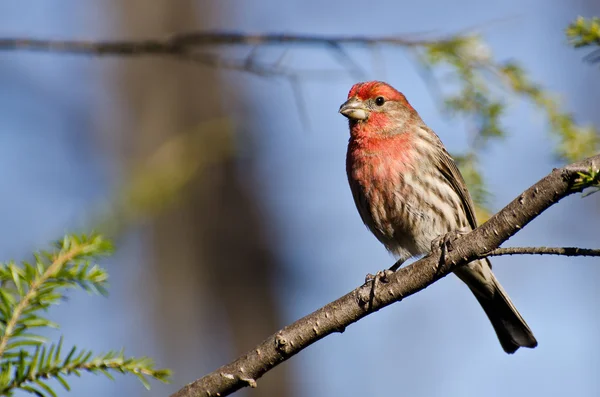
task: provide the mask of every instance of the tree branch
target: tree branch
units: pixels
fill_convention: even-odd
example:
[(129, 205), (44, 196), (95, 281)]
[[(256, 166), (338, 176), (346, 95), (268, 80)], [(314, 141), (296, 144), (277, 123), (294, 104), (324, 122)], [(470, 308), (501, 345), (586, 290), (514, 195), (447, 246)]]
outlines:
[(412, 48), (434, 43), (442, 43), (452, 41), (452, 37), (440, 37), (428, 39), (420, 39), (398, 36), (384, 36), (378, 37), (358, 36), (283, 34), (274, 33), (260, 34), (250, 34), (238, 32), (217, 31), (189, 32), (177, 34), (162, 38), (131, 40), (99, 41), (31, 39), (27, 38), (0, 38), (0, 51), (30, 51), (92, 56), (166, 56), (195, 62), (209, 66), (244, 71), (261, 75), (284, 75), (288, 76), (292, 73), (279, 65), (260, 62), (255, 60), (252, 54), (244, 59), (235, 59), (225, 58), (207, 51), (212, 47), (223, 46), (232, 46), (301, 45), (322, 46), (332, 51), (337, 58), (347, 64), (350, 72), (355, 76), (360, 73), (360, 68), (344, 50), (342, 45), (366, 46), (385, 45)]
[(586, 256), (595, 257), (600, 256), (600, 249), (589, 249), (573, 247), (508, 247), (506, 248), (498, 248), (488, 252), (485, 256), (521, 255), (549, 255), (572, 256)]
[(376, 277), (373, 283), (369, 282), (273, 334), (253, 349), (230, 363), (180, 389), (171, 397), (225, 396), (245, 386), (256, 387), (256, 380), (276, 366), (322, 338), (335, 332), (343, 332), (347, 326), (380, 309), (422, 290), (451, 272), (457, 267), (473, 260), (493, 254), (499, 255), (538, 250), (545, 252), (564, 250), (564, 255), (574, 254), (576, 249), (565, 248), (551, 249), (497, 249), (500, 245), (548, 208), (570, 194), (582, 191), (586, 187), (579, 184), (580, 173), (600, 169), (600, 154), (586, 160), (556, 169), (524, 192), (480, 227), (452, 242), (452, 246), (442, 258), (440, 249), (412, 264), (399, 270), (388, 277)]
[(177, 34), (164, 38), (133, 40), (99, 41), (65, 40), (52, 40), (17, 38), (0, 38), (0, 50), (22, 50), (56, 52), (91, 55), (114, 55), (118, 56), (129, 55), (133, 56), (146, 55), (175, 55), (188, 52), (203, 47), (230, 45), (280, 45), (284, 44), (303, 45), (317, 45), (330, 46), (335, 48), (345, 44), (366, 46), (379, 45), (387, 45), (411, 47), (443, 42), (450, 39), (439, 38), (431, 39), (411, 39), (406, 37), (396, 36), (369, 37), (365, 36), (340, 36), (289, 34), (250, 34), (237, 32), (217, 31), (210, 32), (192, 32)]

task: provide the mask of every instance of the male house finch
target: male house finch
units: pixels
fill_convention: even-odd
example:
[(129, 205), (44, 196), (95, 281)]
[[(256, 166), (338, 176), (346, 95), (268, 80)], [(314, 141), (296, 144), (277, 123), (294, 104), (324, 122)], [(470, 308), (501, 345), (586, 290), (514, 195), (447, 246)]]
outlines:
[[(347, 154), (347, 175), (356, 206), (364, 223), (384, 246), (402, 261), (412, 257), (428, 253), (434, 240), (452, 231), (473, 229), (477, 226), (473, 203), (461, 174), (437, 135), (427, 127), (418, 114), (402, 94), (386, 83), (375, 81), (355, 84), (349, 92), (348, 99), (340, 108), (340, 113), (349, 118), (350, 136)], [(534, 348), (537, 342), (530, 329), (516, 309), (492, 272), (490, 260), (476, 260), (453, 271), (471, 290), (483, 308), (494, 328), (503, 349), (508, 353), (513, 353), (521, 346)]]

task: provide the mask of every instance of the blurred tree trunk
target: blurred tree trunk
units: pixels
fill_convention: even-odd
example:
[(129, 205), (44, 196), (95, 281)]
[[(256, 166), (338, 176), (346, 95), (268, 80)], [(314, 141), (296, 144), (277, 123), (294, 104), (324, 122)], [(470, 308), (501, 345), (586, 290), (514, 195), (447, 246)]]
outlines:
[[(238, 171), (249, 172), (249, 166), (239, 167), (239, 160), (232, 156), (223, 159), (198, 173), (182, 192), (176, 205), (158, 213), (151, 221), (149, 227), (147, 271), (134, 293), (139, 301), (152, 307), (140, 309), (154, 314), (154, 322), (164, 353), (160, 364), (175, 370), (173, 385), (174, 390), (222, 364), (246, 350), (277, 329), (280, 324), (274, 293), (270, 287), (275, 261), (264, 233), (265, 221), (259, 214), (251, 186), (242, 186), (243, 177)], [(225, 91), (218, 71), (181, 61), (152, 58), (127, 60), (119, 63), (117, 88), (127, 121), (121, 137), (116, 137), (124, 167), (130, 167), (140, 163), (174, 135), (191, 131), (204, 121), (228, 116), (221, 93)], [(119, 36), (132, 38), (155, 37), (189, 29), (199, 29), (220, 18), (213, 3), (208, 2), (195, 9), (193, 1), (156, 0), (150, 3), (144, 0), (116, 2), (120, 19)], [(259, 387), (248, 393), (253, 396), (289, 396), (287, 376), (285, 365), (259, 382)]]

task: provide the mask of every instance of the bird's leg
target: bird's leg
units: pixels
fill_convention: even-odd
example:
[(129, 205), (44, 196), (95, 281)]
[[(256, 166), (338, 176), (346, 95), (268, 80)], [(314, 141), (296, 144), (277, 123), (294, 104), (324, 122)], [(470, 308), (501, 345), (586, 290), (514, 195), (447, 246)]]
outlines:
[(394, 272), (398, 270), (402, 265), (405, 261), (405, 259), (399, 259), (397, 262), (388, 269), (389, 271)]
[(434, 239), (431, 244), (431, 252), (438, 248), (441, 248), (440, 264), (445, 263), (447, 253), (453, 250), (452, 246), (452, 242), (471, 231), (467, 229), (458, 229), (449, 232)]

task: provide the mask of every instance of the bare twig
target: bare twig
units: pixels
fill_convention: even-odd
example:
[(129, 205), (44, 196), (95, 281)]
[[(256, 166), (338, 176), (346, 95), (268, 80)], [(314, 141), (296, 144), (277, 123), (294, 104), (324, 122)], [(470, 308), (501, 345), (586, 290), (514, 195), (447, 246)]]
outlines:
[(589, 249), (573, 247), (508, 247), (506, 248), (497, 248), (487, 253), (486, 256), (520, 255), (548, 255), (571, 256), (586, 256), (595, 257), (600, 256), (600, 249)]
[(409, 47), (420, 46), (434, 42), (441, 42), (449, 39), (444, 38), (426, 39), (411, 39), (399, 36), (368, 37), (364, 36), (340, 36), (288, 34), (252, 34), (222, 31), (192, 32), (178, 34), (163, 38), (135, 40), (97, 41), (67, 40), (52, 40), (17, 38), (0, 38), (0, 50), (23, 50), (92, 55), (136, 56), (145, 55), (176, 55), (207, 47), (229, 45), (247, 45), (251, 46), (262, 45), (316, 45), (337, 47), (341, 45), (351, 45), (370, 46), (376, 44)]
[[(232, 362), (189, 384), (171, 396), (174, 397), (211, 396), (225, 396), (245, 386), (256, 387), (256, 380), (276, 366), (322, 338), (335, 332), (343, 332), (345, 328), (369, 314), (422, 290), (451, 272), (457, 267), (478, 258), (482, 258), (494, 253), (498, 246), (520, 230), (538, 215), (561, 199), (573, 193), (582, 191), (584, 187), (574, 185), (579, 172), (586, 172), (592, 167), (596, 170), (600, 165), (600, 154), (586, 160), (553, 171), (524, 192), (480, 227), (453, 242), (451, 250), (445, 252), (443, 262), (439, 248), (423, 259), (399, 270), (375, 285), (371, 283), (365, 284), (342, 297), (273, 334), (253, 349)], [(495, 253), (508, 254), (516, 249), (505, 249)], [(563, 248), (565, 254), (576, 255), (574, 251)], [(562, 249), (539, 249), (549, 251)], [(374, 297), (369, 299), (373, 289)]]
[(166, 56), (199, 63), (207, 66), (248, 72), (260, 75), (269, 75), (297, 76), (305, 73), (290, 70), (278, 64), (271, 64), (256, 61), (254, 52), (244, 59), (231, 59), (206, 51), (212, 48), (222, 46), (248, 46), (252, 47), (280, 45), (293, 46), (321, 46), (332, 51), (334, 55), (355, 79), (365, 75), (364, 71), (344, 50), (345, 45), (372, 47), (376, 45), (386, 45), (413, 48), (433, 43), (451, 40), (451, 38), (440, 37), (428, 39), (416, 39), (399, 36), (383, 36), (379, 37), (355, 36), (284, 34), (273, 33), (261, 34), (221, 31), (210, 31), (208, 32), (190, 32), (177, 34), (162, 38), (131, 40), (99, 41), (30, 39), (26, 38), (0, 38), (0, 51), (31, 51), (93, 56)]

